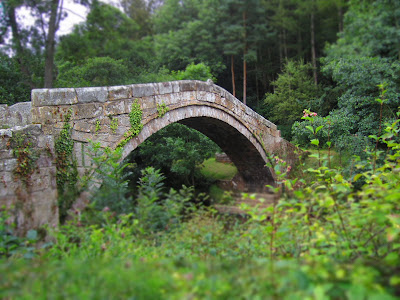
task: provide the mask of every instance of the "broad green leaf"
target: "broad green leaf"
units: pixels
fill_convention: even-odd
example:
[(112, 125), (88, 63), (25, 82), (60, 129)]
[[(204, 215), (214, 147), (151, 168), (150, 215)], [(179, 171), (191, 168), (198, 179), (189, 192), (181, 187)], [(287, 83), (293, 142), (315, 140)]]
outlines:
[(320, 126), (319, 126), (315, 129), (315, 133), (317, 133), (325, 126), (322, 125)]
[(354, 177), (353, 181), (357, 181), (359, 178), (363, 176), (363, 174), (359, 173), (360, 174), (356, 174)]
[(319, 146), (319, 139), (313, 139), (309, 142), (311, 142), (311, 144), (318, 146)]
[(314, 134), (314, 128), (313, 127), (308, 125), (308, 126), (305, 127), (308, 129)]

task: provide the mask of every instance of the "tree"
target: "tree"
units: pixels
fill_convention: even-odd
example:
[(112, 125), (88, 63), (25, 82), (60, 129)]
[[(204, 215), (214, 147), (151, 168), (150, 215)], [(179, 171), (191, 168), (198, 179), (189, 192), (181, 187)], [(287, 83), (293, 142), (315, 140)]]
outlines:
[(138, 150), (132, 153), (131, 162), (134, 162), (138, 165), (134, 172), (138, 172), (147, 166), (151, 166), (160, 170), (167, 177), (169, 185), (178, 189), (183, 184), (197, 186), (203, 183), (202, 175), (199, 170), (202, 162), (207, 158), (211, 157), (220, 148), (208, 138), (202, 134), (181, 124), (174, 123), (152, 135), (151, 137), (141, 144)]
[[(56, 39), (56, 35), (61, 19), (66, 16), (63, 6), (63, 1), (57, 0), (38, 1), (36, 0), (3, 0), (6, 18), (1, 21), (2, 30), (6, 36), (11, 30), (11, 48), (22, 72), (26, 78), (30, 78), (29, 84), (31, 88), (40, 87), (52, 87), (54, 78), (54, 60)], [(23, 7), (27, 8), (34, 20), (34, 25), (27, 28), (18, 23), (17, 17), (17, 10)], [(88, 4), (88, 0), (80, 0), (80, 4)], [(38, 65), (43, 65), (39, 68), (38, 69)]]
[(267, 118), (278, 125), (283, 129), (282, 133), (284, 137), (290, 140), (291, 138), (290, 130), (294, 122), (300, 120), (304, 108), (314, 109), (315, 101), (318, 97), (318, 88), (314, 83), (313, 79), (310, 74), (312, 70), (312, 66), (303, 62), (288, 61), (284, 67), (283, 72), (279, 75), (277, 80), (271, 83), (275, 88), (274, 93), (267, 93), (264, 101), (266, 106), (264, 110)]
[(129, 73), (128, 67), (126, 65), (122, 60), (117, 60), (107, 57), (96, 57), (94, 58), (90, 58), (80, 65), (75, 65), (71, 63), (67, 62), (64, 63), (59, 66), (59, 76), (57, 82), (58, 87), (77, 87), (100, 86), (120, 85), (128, 83)]
[[(327, 55), (322, 61), (323, 65), (322, 71), (335, 82), (341, 93), (338, 99), (338, 106), (356, 121), (350, 131), (351, 133), (366, 136), (378, 133), (380, 114), (379, 105), (375, 100), (380, 94), (378, 84), (386, 83), (388, 91), (383, 105), (383, 121), (393, 118), (400, 103), (399, 93), (400, 67), (398, 60), (400, 48), (400, 28), (399, 24), (400, 8), (398, 1), (390, 1), (376, 0), (378, 1), (349, 2), (349, 8), (344, 19), (344, 29), (336, 43), (328, 47), (326, 51)], [(340, 113), (335, 110), (332, 114)]]
[(0, 54), (0, 104), (6, 104), (11, 105), (18, 102), (23, 101), (29, 101), (30, 95), (30, 86), (26, 77), (20, 70), (18, 62), (13, 58), (11, 58), (4, 54)]
[(140, 33), (141, 37), (151, 35), (153, 30), (152, 31), (151, 12), (154, 1), (134, 0), (120, 0), (120, 3), (123, 9), (124, 13), (128, 16), (138, 24), (140, 28)]
[(203, 63), (210, 67), (213, 74), (220, 74), (225, 67), (223, 63), (220, 46), (217, 41), (218, 17), (219, 0), (208, 0), (204, 1), (196, 0), (187, 0), (181, 1), (171, 0), (167, 0), (161, 8), (156, 12), (154, 17), (155, 33), (154, 39), (155, 45), (155, 50), (160, 63), (170, 70), (183, 70), (189, 63)]

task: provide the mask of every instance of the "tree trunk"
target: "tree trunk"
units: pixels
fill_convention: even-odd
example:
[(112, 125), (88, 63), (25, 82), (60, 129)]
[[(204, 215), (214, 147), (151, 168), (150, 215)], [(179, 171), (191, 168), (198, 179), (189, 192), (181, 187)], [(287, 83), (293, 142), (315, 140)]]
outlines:
[(283, 30), (283, 45), (285, 57), (285, 63), (288, 59), (288, 50), (287, 45), (286, 30)]
[(234, 63), (234, 56), (232, 53), (231, 58), (231, 68), (232, 84), (232, 92), (234, 93), (232, 93), (234, 97), (236, 97), (236, 93), (235, 80)]
[[(314, 6), (311, 15), (311, 49), (312, 61), (314, 80), (315, 85), (317, 85), (318, 84), (317, 71), (316, 54), (315, 39), (315, 33), (314, 14)], [(314, 5), (314, 0), (313, 3)]]
[(58, 28), (57, 15), (58, 17), (59, 0), (52, 0), (51, 7), (50, 15), (49, 26), (46, 43), (45, 56), (45, 68), (44, 87), (49, 88), (53, 87), (54, 66), (55, 44), (55, 34)]
[(279, 33), (279, 39), (278, 37), (279, 43), (279, 54), (280, 66), (281, 72), (283, 69), (283, 45), (282, 30), (280, 30)]
[(339, 32), (343, 32), (343, 7), (340, 5), (339, 4), (338, 11), (338, 24), (339, 26), (338, 25)]
[(246, 21), (247, 16), (246, 15), (246, 11), (244, 11), (243, 14), (244, 33), (244, 44), (243, 63), (243, 102), (246, 106), (247, 80), (247, 64), (246, 60), (247, 50), (247, 40), (246, 23), (247, 19)]
[(298, 57), (302, 57), (302, 37), (301, 32), (302, 31), (298, 30), (297, 35), (297, 51)]
[[(23, 48), (20, 34), (17, 21), (16, 18), (15, 7), (11, 5), (6, 7), (12, 33), (12, 41), (15, 46), (16, 50), (16, 57), (20, 67), (23, 74), (25, 74), (26, 78), (31, 78), (31, 73), (28, 68), (26, 63), (25, 62), (24, 48)], [(28, 80), (27, 83), (31, 88), (36, 88), (31, 80)]]
[(257, 109), (259, 109), (260, 105), (259, 87), (259, 81), (258, 79), (259, 75), (258, 66), (259, 64), (257, 60), (256, 69), (255, 77), (256, 83), (256, 88), (257, 104)]

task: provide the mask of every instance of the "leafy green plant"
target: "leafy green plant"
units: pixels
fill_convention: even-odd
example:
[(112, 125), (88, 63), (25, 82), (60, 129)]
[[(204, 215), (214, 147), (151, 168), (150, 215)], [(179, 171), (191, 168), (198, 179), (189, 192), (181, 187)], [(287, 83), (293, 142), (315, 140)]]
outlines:
[(163, 101), (161, 104), (157, 103), (157, 107), (158, 117), (161, 118), (169, 111), (169, 109)]
[(97, 135), (101, 128), (101, 124), (99, 119), (97, 119), (95, 123), (95, 135)]
[(78, 184), (79, 179), (76, 160), (73, 156), (74, 142), (71, 137), (71, 127), (70, 122), (72, 114), (72, 109), (65, 116), (63, 128), (55, 141), (56, 169), (57, 170), (56, 179), (58, 194), (59, 215), (61, 223), (66, 219), (69, 210), (80, 192), (80, 188)]
[[(32, 229), (27, 232), (25, 237), (21, 237), (16, 234), (15, 229), (15, 225), (12, 221), (13, 219), (9, 213), (9, 209), (4, 206), (0, 208), (0, 259), (5, 258), (12, 256), (21, 256), (28, 259), (35, 257), (35, 245), (38, 240), (38, 236), (37, 231)], [(47, 246), (46, 244), (43, 246)]]
[(142, 176), (139, 181), (139, 193), (137, 199), (137, 205), (135, 209), (135, 217), (139, 220), (138, 225), (142, 233), (146, 234), (151, 233), (155, 233), (164, 230), (169, 230), (174, 228), (179, 225), (181, 219), (184, 214), (192, 209), (190, 202), (193, 199), (194, 193), (193, 187), (189, 188), (183, 186), (178, 192), (171, 188), (168, 194), (163, 191), (164, 181), (165, 177), (159, 171), (151, 167), (142, 170)]
[(36, 161), (38, 158), (38, 152), (32, 148), (32, 144), (31, 137), (26, 134), (22, 133), (14, 133), (13, 137), (9, 140), (9, 147), (12, 148), (13, 155), (17, 160), (17, 164), (13, 172), (16, 178), (20, 179), (26, 186), (30, 186), (30, 180), (33, 173), (36, 169)]
[(129, 113), (129, 118), (131, 127), (124, 135), (124, 139), (118, 144), (117, 148), (121, 148), (125, 146), (129, 140), (138, 135), (142, 129), (143, 128), (143, 124), (141, 123), (142, 119), (143, 112), (139, 102), (137, 98), (132, 104), (131, 106), (131, 110)]
[(118, 120), (117, 118), (113, 118), (110, 114), (109, 119), (110, 117), (110, 127), (111, 131), (115, 134), (118, 128), (119, 124)]
[(90, 186), (96, 186), (98, 187), (91, 191), (92, 195), (91, 200), (97, 209), (101, 210), (106, 208), (107, 209), (117, 213), (129, 213), (133, 208), (133, 203), (131, 198), (128, 194), (128, 180), (130, 173), (126, 171), (132, 167), (131, 163), (121, 162), (123, 148), (117, 148), (115, 151), (107, 147), (103, 148), (101, 147), (100, 143), (89, 142), (88, 153), (93, 163), (91, 170), (91, 174), (87, 180), (91, 183)]

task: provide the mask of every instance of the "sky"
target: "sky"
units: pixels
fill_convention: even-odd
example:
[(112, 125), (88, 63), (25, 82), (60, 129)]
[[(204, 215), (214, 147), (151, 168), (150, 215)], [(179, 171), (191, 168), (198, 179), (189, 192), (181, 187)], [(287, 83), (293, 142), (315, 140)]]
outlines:
[[(72, 30), (74, 25), (79, 23), (85, 21), (87, 15), (89, 10), (88, 8), (82, 5), (76, 3), (72, 0), (64, 0), (63, 3), (64, 11), (69, 15), (60, 22), (60, 27), (56, 34), (59, 36), (64, 35), (70, 33)], [(33, 25), (34, 20), (30, 14), (29, 10), (25, 8), (20, 8), (18, 12), (17, 18), (27, 25)], [(101, 0), (101, 2), (107, 3), (118, 7), (118, 0)]]

